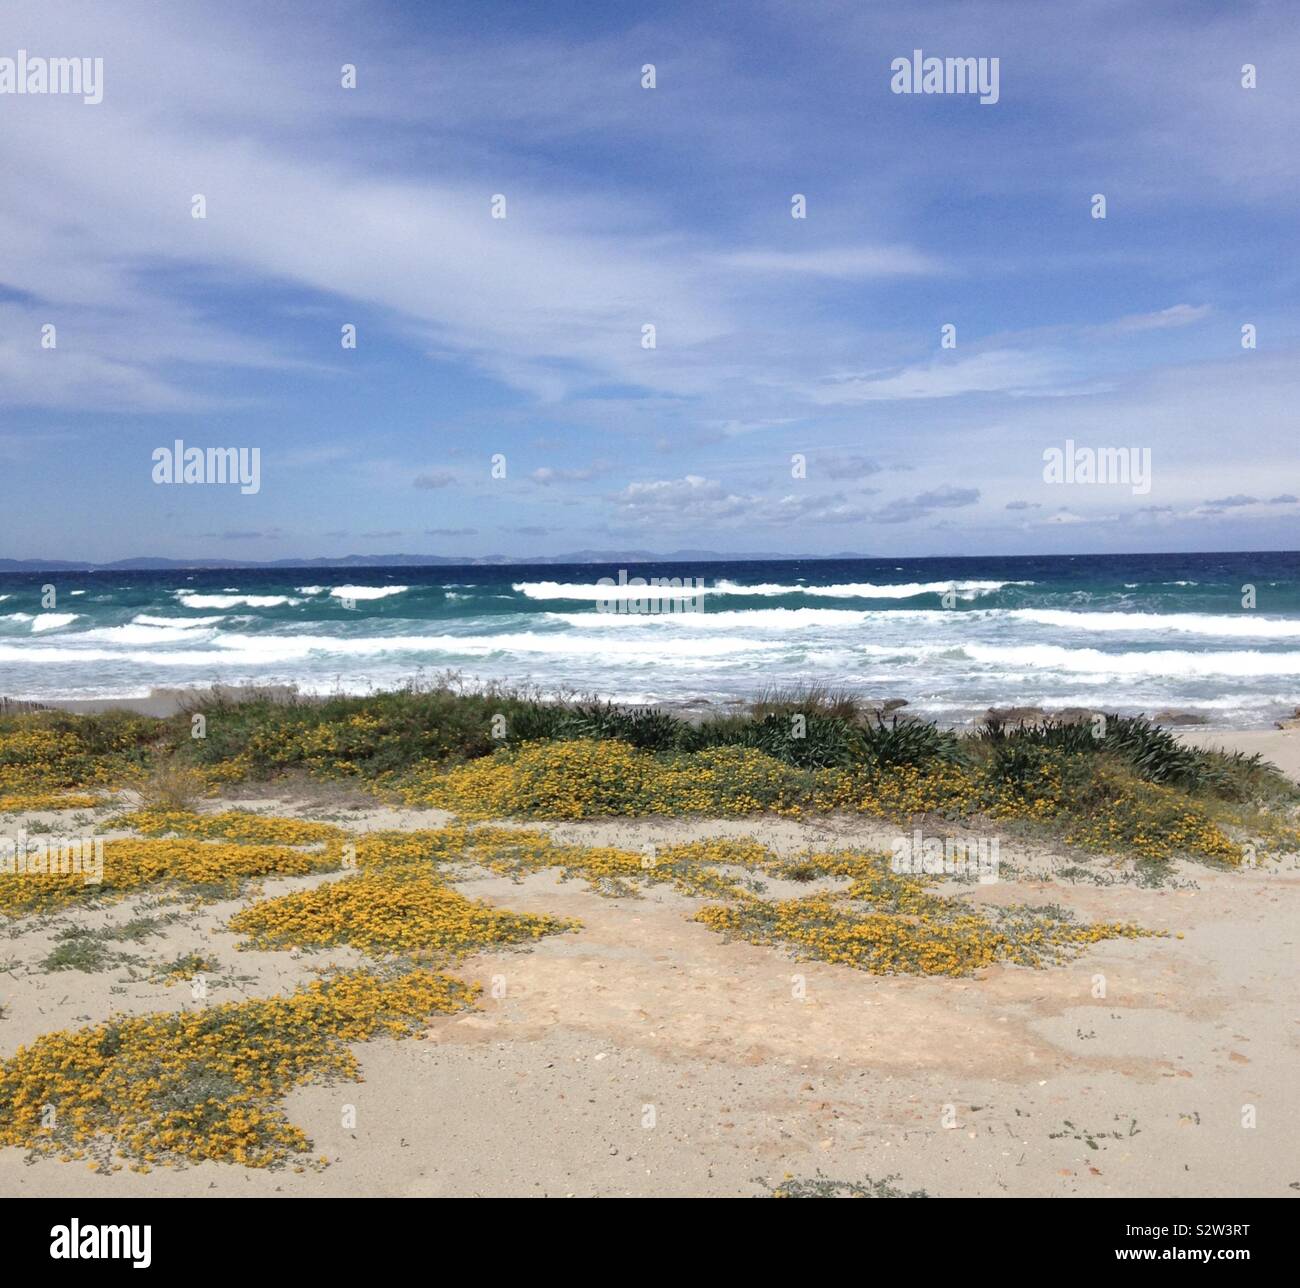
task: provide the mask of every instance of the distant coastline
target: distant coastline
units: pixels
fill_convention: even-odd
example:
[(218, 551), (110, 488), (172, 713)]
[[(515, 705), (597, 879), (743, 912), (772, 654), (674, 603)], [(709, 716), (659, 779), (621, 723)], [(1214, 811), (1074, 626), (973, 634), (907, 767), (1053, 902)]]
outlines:
[(404, 554), (291, 557), (272, 560), (241, 560), (225, 558), (170, 558), (158, 556), (141, 556), (103, 562), (46, 558), (24, 559), (0, 558), (0, 573), (59, 571), (139, 571), (249, 569), (344, 569), (364, 567), (374, 569), (413, 567), (535, 566), (631, 563), (734, 562), (779, 562), (893, 560), (903, 563), (939, 562), (953, 560), (1062, 558), (1134, 558), (1193, 557), (1300, 554), (1297, 550), (1196, 551), (1116, 552), (1080, 552), (1076, 554), (986, 555), (976, 554), (885, 556), (848, 552), (824, 553), (730, 552), (696, 549), (655, 552), (642, 549), (573, 551), (555, 555), (460, 555)]
[(0, 558), (0, 572), (81, 571), (136, 571), (248, 569), (296, 569), (509, 566), (527, 567), (572, 564), (602, 564), (624, 562), (698, 562), (793, 561), (863, 559), (871, 557), (855, 553), (816, 554), (728, 553), (705, 550), (680, 550), (664, 553), (641, 550), (585, 551), (549, 556), (448, 556), (405, 554), (296, 557), (265, 561), (203, 558), (179, 559), (145, 556), (105, 562), (41, 559), (19, 560)]

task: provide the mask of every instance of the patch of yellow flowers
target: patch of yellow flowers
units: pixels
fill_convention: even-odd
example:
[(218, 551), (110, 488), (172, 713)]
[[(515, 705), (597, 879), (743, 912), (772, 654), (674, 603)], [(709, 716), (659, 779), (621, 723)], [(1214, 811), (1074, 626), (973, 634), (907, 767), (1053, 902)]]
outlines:
[(63, 1159), (95, 1159), (106, 1170), (117, 1153), (145, 1172), (158, 1163), (177, 1165), (218, 1159), (254, 1167), (270, 1167), (310, 1148), (310, 1142), (275, 1103), (294, 1087), (315, 1080), (359, 1078), (357, 1061), (345, 1044), (384, 1035), (407, 1036), (433, 1015), (451, 1013), (471, 1005), (477, 989), (446, 975), (418, 969), (386, 980), (360, 970), (313, 983), (285, 997), (232, 1002), (193, 1011), (114, 1017), (102, 1024), (44, 1035), (0, 1066), (0, 1143)]
[(418, 869), (399, 868), (365, 872), (305, 890), (255, 903), (232, 916), (228, 928), (250, 938), (242, 947), (274, 948), (297, 947), (316, 948), (347, 944), (370, 954), (405, 953), (442, 961), (460, 957), (487, 947), (535, 941), (543, 936), (578, 928), (579, 923), (550, 917), (511, 913), (467, 898)]
[(95, 808), (104, 803), (101, 798), (85, 794), (66, 793), (36, 792), (34, 793), (0, 796), (0, 814), (20, 812)]
[(116, 734), (90, 746), (71, 728), (51, 727), (46, 712), (17, 718), (0, 731), (0, 795), (47, 792), (54, 788), (105, 786), (122, 778), (131, 768), (130, 754), (138, 747), (141, 721), (126, 722)]
[[(1036, 968), (1062, 961), (1092, 943), (1111, 938), (1134, 938), (1157, 934), (1127, 923), (1077, 923), (1063, 909), (971, 904), (933, 894), (921, 879), (892, 873), (884, 856), (846, 855), (856, 873), (847, 890), (773, 902), (743, 894), (726, 905), (710, 905), (693, 918), (721, 933), (757, 943), (785, 946), (797, 956), (848, 965), (877, 974), (965, 975), (1000, 962)], [(811, 855), (795, 862), (814, 871), (834, 870), (837, 855)]]
[(52, 787), (69, 787), (103, 782), (107, 776), (103, 766), (95, 763), (83, 754), (75, 741), (51, 729), (36, 727), (25, 727), (0, 733), (0, 793), (46, 792)]
[(433, 829), (356, 832), (325, 823), (236, 812), (206, 814), (184, 811), (142, 811), (122, 817), (121, 823), (149, 833), (199, 837), (219, 837), (239, 841), (277, 840), (287, 844), (325, 842), (320, 864), (322, 871), (339, 868), (382, 869), (424, 864), (426, 868), (475, 868), (517, 878), (548, 867), (587, 880), (594, 888), (628, 894), (627, 880), (647, 875), (645, 855), (612, 847), (566, 845), (539, 831), (502, 826), (455, 824)]
[(219, 813), (203, 813), (181, 810), (145, 809), (124, 815), (117, 821), (122, 828), (130, 828), (148, 836), (173, 834), (198, 838), (285, 845), (309, 845), (338, 839), (346, 834), (344, 829), (328, 824), (303, 819), (267, 816), (244, 811), (227, 811)]
[(1106, 800), (1084, 815), (1073, 814), (1064, 838), (1068, 843), (1091, 851), (1126, 853), (1137, 859), (1162, 860), (1179, 851), (1236, 867), (1243, 859), (1243, 848), (1226, 835), (1204, 808), (1173, 788), (1143, 782), (1140, 791), (1127, 784), (1116, 784)]
[(295, 876), (338, 867), (337, 855), (314, 853), (285, 846), (209, 843), (178, 839), (123, 838), (104, 841), (102, 881), (89, 882), (79, 873), (0, 872), (0, 912), (13, 916), (50, 911), (88, 901), (115, 901), (148, 887), (171, 886), (200, 897), (207, 895), (232, 897), (247, 880), (275, 876)]

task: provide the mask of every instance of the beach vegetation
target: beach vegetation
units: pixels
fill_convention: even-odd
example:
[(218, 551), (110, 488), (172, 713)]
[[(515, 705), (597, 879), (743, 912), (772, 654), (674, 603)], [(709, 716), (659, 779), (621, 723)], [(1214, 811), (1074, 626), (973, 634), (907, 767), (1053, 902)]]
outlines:
[(272, 1167), (303, 1155), (312, 1145), (303, 1131), (289, 1121), (279, 1102), (294, 1087), (314, 1081), (357, 1080), (360, 1067), (348, 1044), (383, 1036), (406, 1037), (420, 1030), (429, 1018), (472, 1006), (476, 987), (429, 970), (410, 970), (388, 976), (370, 971), (345, 972), (313, 982), (285, 996), (229, 1002), (188, 1011), (113, 1016), (102, 1023), (44, 1034), (0, 1065), (0, 1144), (24, 1148), (33, 1156), (87, 1161), (94, 1170), (114, 1171), (126, 1161), (136, 1171), (215, 1160), (255, 1167)]
[(754, 1183), (763, 1186), (769, 1191), (766, 1197), (778, 1199), (889, 1199), (893, 1198), (920, 1199), (931, 1197), (924, 1189), (908, 1191), (894, 1184), (899, 1178), (895, 1174), (877, 1180), (867, 1176), (860, 1181), (840, 1180), (827, 1177), (819, 1171), (812, 1177), (799, 1177), (788, 1175), (783, 1180), (775, 1182), (756, 1177)]

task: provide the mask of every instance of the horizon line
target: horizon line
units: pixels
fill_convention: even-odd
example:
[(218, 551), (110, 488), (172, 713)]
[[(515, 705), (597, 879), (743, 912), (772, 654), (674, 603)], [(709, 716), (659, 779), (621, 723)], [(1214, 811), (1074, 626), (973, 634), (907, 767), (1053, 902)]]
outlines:
[[(161, 571), (169, 569), (219, 570), (341, 568), (395, 568), (423, 566), (471, 567), (484, 565), (528, 567), (562, 565), (604, 564), (625, 561), (677, 563), (694, 562), (748, 562), (859, 561), (864, 562), (1002, 559), (1013, 560), (1092, 558), (1144, 558), (1174, 556), (1253, 555), (1300, 555), (1300, 549), (1177, 549), (1153, 551), (1092, 551), (997, 554), (875, 555), (845, 552), (781, 554), (770, 552), (673, 551), (577, 552), (528, 558), (494, 555), (464, 556), (394, 553), (382, 555), (307, 556), (265, 560), (224, 560), (219, 557), (174, 558), (163, 556), (134, 556), (106, 562), (42, 557), (27, 559), (0, 558), (0, 574), (51, 571)], [(130, 566), (148, 563), (162, 565), (156, 568)]]

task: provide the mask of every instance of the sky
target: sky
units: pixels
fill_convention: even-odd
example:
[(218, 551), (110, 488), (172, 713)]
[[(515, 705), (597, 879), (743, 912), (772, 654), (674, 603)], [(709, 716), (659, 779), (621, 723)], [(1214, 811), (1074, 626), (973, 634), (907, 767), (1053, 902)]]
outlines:
[[(820, 3), (329, 3), (125, 4), (4, 0), (0, 56), (103, 58), (102, 102), (67, 94), (0, 94), (0, 472), (6, 501), (0, 557), (110, 560), (135, 556), (255, 559), (385, 553), (548, 555), (589, 548), (913, 555), (1296, 549), (1298, 527), (1300, 30), (1289, 3)], [(185, 444), (259, 450), (260, 487), (155, 483), (155, 450)], [(999, 95), (894, 93), (894, 59), (997, 58)], [(1067, 446), (1150, 453), (1147, 486), (1047, 481), (1044, 455)]]

